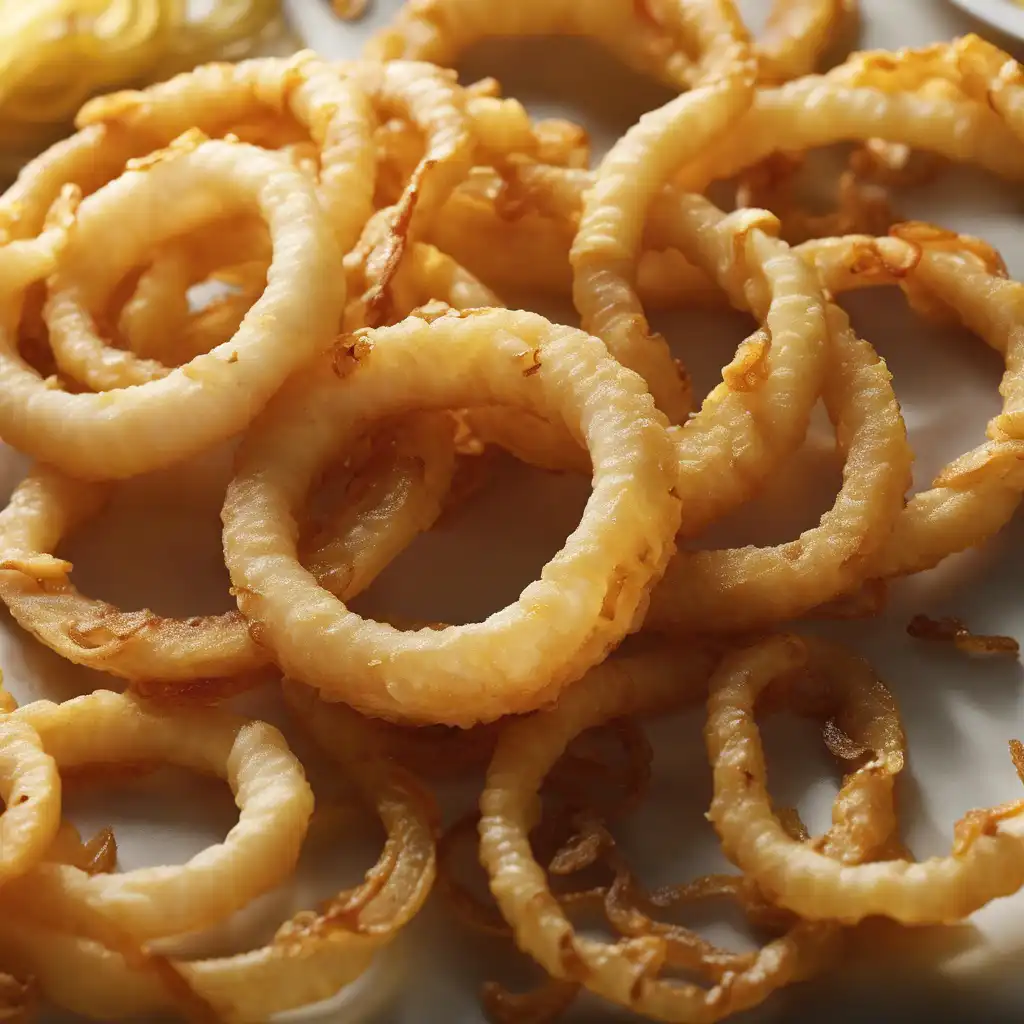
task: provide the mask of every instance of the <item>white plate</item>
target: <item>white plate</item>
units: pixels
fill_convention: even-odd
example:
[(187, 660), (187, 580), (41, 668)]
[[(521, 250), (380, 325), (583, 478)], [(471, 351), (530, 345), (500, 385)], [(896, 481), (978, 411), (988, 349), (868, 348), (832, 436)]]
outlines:
[[(831, 628), (877, 664), (901, 702), (913, 759), (900, 786), (905, 837), (919, 857), (946, 852), (953, 824), (966, 810), (1021, 796), (1005, 741), (1024, 732), (1022, 670), (1016, 661), (975, 662), (909, 640), (904, 627), (914, 612), (962, 615), (978, 630), (1024, 636), (1024, 522), (1019, 517), (994, 542), (895, 588), (890, 608), (880, 620)], [(1024, 978), (1014, 969), (1024, 954), (1024, 895), (994, 903), (964, 927), (937, 932), (889, 930), (862, 944), (842, 971), (775, 996), (756, 1016), (769, 1021), (897, 1021), (945, 1010), (945, 1019), (1012, 1019), (1024, 1005)], [(586, 494), (586, 482), (510, 466), (459, 515), (416, 543), (362, 600), (362, 610), (464, 622), (502, 606), (530, 580), (572, 527)], [(78, 584), (90, 594), (175, 615), (217, 612), (228, 607), (227, 583), (220, 555), (218, 511), (227, 469), (226, 459), (213, 457), (122, 487), (109, 511), (68, 546)], [(849, 301), (857, 325), (890, 362), (917, 456), (916, 484), (925, 486), (940, 465), (982, 439), (985, 420), (998, 408), (999, 361), (974, 338), (922, 326), (891, 293), (860, 293)], [(524, 980), (530, 973), (503, 945), (463, 932), (437, 898), (362, 983), (332, 1006), (298, 1014), (304, 1020), (401, 1024), (481, 1024), (475, 992), (484, 979)], [(657, 884), (726, 868), (704, 815), (711, 785), (696, 714), (654, 725), (655, 779), (650, 798), (621, 834), (644, 879)], [(591, 128), (597, 145), (606, 144), (663, 94), (574, 43), (526, 42), (485, 47), (467, 62), (475, 74), (494, 73), (533, 109), (578, 117)], [(169, 774), (69, 799), (69, 813), (85, 830), (112, 823), (120, 840), (122, 868), (180, 861), (224, 836), (235, 811), (224, 786)], [(831, 504), (838, 475), (827, 430), (815, 429), (802, 455), (763, 499), (710, 537), (764, 543), (791, 537)], [(1024, 273), (1019, 190), (965, 171), (905, 197), (905, 213), (982, 235), (1000, 247), (1018, 278)], [(272, 932), (275, 923), (314, 896), (351, 883), (372, 857), (377, 836), (345, 833), (334, 849), (313, 850), (295, 885), (267, 896), (209, 940), (207, 949), (246, 948)], [(796, 804), (813, 830), (824, 828), (837, 781), (812, 728), (781, 719), (767, 727), (773, 793), (781, 804)], [(0, 618), (0, 664), (18, 699), (66, 697), (111, 681), (69, 666), (27, 637), (5, 617)], [(920, 45), (977, 27), (941, 0), (863, 0), (866, 47)], [(689, 315), (659, 322), (695, 372), (698, 385), (710, 385), (748, 324), (739, 316)], [(350, 28), (332, 19), (326, 0), (290, 0), (287, 6), (308, 41), (329, 56), (354, 55), (369, 30), (384, 22), (395, 5), (378, 0), (368, 20)], [(0, 500), (25, 469), (21, 459), (0, 450)], [(479, 780), (441, 794), (449, 815), (472, 805)], [(596, 1024), (625, 1017), (584, 1000), (568, 1019)], [(278, 721), (283, 717), (273, 693), (248, 697), (243, 706)], [(701, 918), (709, 936), (729, 937), (731, 919)], [(746, 5), (755, 16), (765, 0)]]
[(950, 0), (955, 4), (970, 14), (994, 28), (1018, 39), (1024, 40), (1024, 9), (1012, 0)]

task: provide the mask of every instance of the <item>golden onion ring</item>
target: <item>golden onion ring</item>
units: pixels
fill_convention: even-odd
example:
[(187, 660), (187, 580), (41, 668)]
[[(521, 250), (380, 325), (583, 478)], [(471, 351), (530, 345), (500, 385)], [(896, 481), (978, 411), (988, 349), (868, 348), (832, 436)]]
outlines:
[[(329, 735), (328, 753), (340, 760), (365, 801), (376, 809), (389, 835), (383, 853), (361, 887), (338, 895), (316, 911), (302, 911), (283, 925), (267, 945), (238, 955), (193, 961), (173, 960), (166, 965), (223, 1019), (255, 1024), (274, 1014), (329, 999), (365, 972), (375, 954), (418, 912), (431, 889), (435, 871), (435, 837), (437, 812), (432, 798), (377, 748), (372, 724), (337, 705), (317, 715), (311, 725), (316, 736)], [(25, 966), (49, 1001), (100, 1020), (153, 1016), (178, 1006), (158, 975), (132, 962), (117, 947), (44, 927), (21, 916), (6, 914), (0, 919), (0, 954)], [(305, 696), (297, 686), (287, 688), (289, 703), (304, 719)]]
[[(340, 699), (380, 717), (427, 723), (469, 725), (540, 705), (594, 664), (637, 623), (645, 608), (646, 593), (673, 551), (679, 513), (670, 440), (640, 378), (613, 362), (598, 340), (524, 312), (479, 310), (440, 316), (428, 323), (413, 316), (396, 326), (358, 334), (335, 351), (335, 373), (321, 363), (289, 387), (245, 439), (223, 509), (225, 555), (241, 611), (260, 628), (286, 674), (316, 687), (326, 699)], [(410, 634), (359, 617), (321, 587), (299, 563), (289, 521), (302, 502), (319, 467), (350, 440), (360, 422), (413, 409), (460, 407), (473, 401), (489, 404), (522, 404), (536, 412), (562, 416), (585, 440), (594, 460), (593, 493), (577, 531), (515, 603), (480, 624)], [(492, 653), (496, 641), (511, 657), (496, 663)]]
[[(710, 816), (729, 856), (755, 879), (775, 901), (810, 920), (832, 919), (852, 923), (873, 915), (886, 916), (907, 924), (946, 923), (959, 920), (991, 900), (1017, 891), (1024, 883), (1024, 835), (1021, 830), (1024, 801), (970, 814), (957, 825), (953, 853), (919, 862), (898, 859), (864, 864), (848, 864), (832, 859), (813, 845), (792, 839), (775, 816), (767, 793), (765, 761), (754, 713), (755, 699), (776, 679), (804, 669), (811, 647), (799, 637), (776, 636), (726, 658), (711, 678), (706, 738), (714, 775), (714, 794)], [(891, 700), (878, 702), (884, 691), (875, 681), (860, 698), (869, 725), (879, 711), (884, 744), (868, 750), (876, 755), (860, 770), (871, 785), (891, 790), (890, 776), (902, 766), (903, 755), (884, 719), (890, 714)], [(867, 793), (868, 806), (876, 798)], [(855, 814), (849, 822), (857, 828)]]
[[(108, 215), (146, 221), (156, 240), (210, 219), (226, 200), (257, 207), (268, 220), (275, 251), (266, 289), (230, 342), (157, 380), (106, 394), (72, 394), (51, 388), (17, 356), (9, 331), (0, 350), (0, 431), (11, 445), (81, 478), (103, 479), (129, 476), (178, 461), (243, 428), (293, 370), (331, 343), (344, 301), (344, 280), (328, 271), (341, 260), (332, 235), (318, 214), (318, 202), (308, 181), (281, 159), (243, 144), (204, 141), (130, 172), (86, 199), (78, 210), (71, 242), (77, 255), (78, 282), (88, 309), (88, 296), (111, 291), (120, 276), (139, 261), (131, 250), (146, 244), (142, 236), (125, 236), (119, 253), (109, 246)], [(91, 257), (95, 244), (104, 244), (109, 259), (100, 262)], [(51, 308), (51, 322), (60, 313)], [(115, 350), (103, 349), (105, 359)]]
[(239, 820), (223, 844), (216, 845), (179, 867), (146, 868), (113, 875), (92, 875), (67, 865), (40, 862), (25, 876), (24, 884), (0, 889), (4, 916), (13, 915), (89, 937), (130, 936), (136, 940), (179, 935), (219, 921), (286, 878), (295, 865), (313, 807), (313, 798), (301, 767), (276, 729), (263, 723), (246, 721), (219, 709), (155, 711), (132, 697), (101, 691), (57, 705), (43, 700), (22, 707), (11, 716), (35, 729), (60, 771), (94, 763), (161, 761), (222, 777), (230, 783), (239, 807)]

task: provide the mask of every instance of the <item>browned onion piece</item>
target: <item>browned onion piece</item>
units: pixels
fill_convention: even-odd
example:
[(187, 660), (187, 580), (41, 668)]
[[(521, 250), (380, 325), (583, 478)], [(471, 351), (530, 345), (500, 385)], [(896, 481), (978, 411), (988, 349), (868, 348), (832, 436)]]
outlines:
[(949, 617), (934, 619), (924, 615), (915, 615), (907, 627), (907, 634), (915, 638), (924, 640), (950, 643), (958, 650), (971, 654), (1008, 654), (1017, 655), (1019, 651), (1019, 643), (1011, 637), (979, 634), (973, 633), (960, 619)]

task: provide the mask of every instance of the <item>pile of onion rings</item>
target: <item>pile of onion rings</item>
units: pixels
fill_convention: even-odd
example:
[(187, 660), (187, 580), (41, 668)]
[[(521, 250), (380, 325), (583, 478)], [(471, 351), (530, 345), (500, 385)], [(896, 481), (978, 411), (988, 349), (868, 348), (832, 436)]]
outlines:
[[(512, 940), (548, 977), (531, 993), (487, 985), (482, 1003), (494, 1021), (552, 1020), (583, 990), (652, 1019), (707, 1024), (829, 968), (851, 927), (878, 915), (906, 925), (947, 924), (1024, 887), (1024, 800), (970, 812), (956, 825), (950, 855), (917, 862), (901, 842), (896, 797), (908, 743), (890, 690), (853, 651), (789, 629), (805, 616), (875, 615), (889, 583), (984, 542), (1007, 524), (1024, 495), (1024, 289), (986, 241), (901, 217), (889, 189), (913, 187), (960, 161), (1012, 180), (1024, 178), (1024, 68), (974, 36), (916, 51), (855, 53), (829, 67), (857, 10), (852, 0), (776, 0), (760, 37), (747, 30), (732, 0), (529, 0), (411, 0), (356, 60), (332, 64), (310, 53), (194, 65), (256, 35), (274, 14), (274, 3), (229, 3), (182, 35), (178, 3), (88, 3), (58, 38), (32, 12), (16, 28), (36, 48), (0, 56), (0, 138), (35, 138), (75, 113), (75, 132), (28, 162), (0, 200), (0, 437), (29, 461), (0, 516), (0, 599), (20, 627), (60, 657), (108, 676), (107, 685), (64, 702), (19, 703), (0, 686), (0, 1020), (30, 1020), (40, 1001), (101, 1021), (175, 1013), (189, 1020), (253, 1022), (331, 997), (356, 980), (437, 889), (467, 926)], [(363, 616), (351, 603), (420, 536), (477, 493), (508, 457), (592, 481), (580, 522), (521, 595), (483, 621), (460, 625)], [(74, 530), (102, 516), (121, 488), (147, 489), (152, 471), (192, 466), (230, 446), (233, 460), (221, 507), (223, 554), (235, 605), (229, 613), (173, 618), (87, 596), (61, 553)], [(966, 328), (1004, 360), (1000, 409), (980, 442), (944, 467), (928, 489), (909, 495), (913, 457), (889, 368), (835, 300), (842, 292), (896, 285), (917, 316)], [(584, 35), (677, 93), (630, 128), (594, 167), (586, 131), (567, 120), (536, 121), (492, 79), (461, 85), (451, 63), (485, 36)], [(640, 719), (703, 706), (713, 796), (707, 814), (736, 873), (646, 890), (614, 835), (648, 788), (651, 754)], [(119, 872), (113, 831), (84, 839), (66, 817), (64, 794), (87, 778), (104, 785), (162, 763), (218, 777), (233, 791), (239, 818), (225, 839), (182, 864)], [(321, 758), (350, 801), (384, 825), (383, 851), (360, 883), (283, 923), (266, 945), (241, 955), (188, 959), (160, 944), (218, 924), (293, 876), (311, 824), (331, 805), (307, 779)], [(749, 502), (797, 456), (821, 400), (845, 466), (835, 503), (812, 528), (776, 547), (701, 548), (704, 531)], [(784, 710), (815, 721), (843, 776), (827, 833), (811, 837), (794, 810), (773, 806), (757, 717)], [(755, 322), (702, 402), (648, 313), (729, 305)], [(724, 950), (661, 914), (686, 902), (730, 898), (772, 939), (753, 954)], [(907, 630), (967, 654), (1018, 652), (1014, 638), (974, 635), (955, 618), (916, 617)], [(852, 145), (826, 211), (803, 195), (802, 169), (813, 148)], [(305, 744), (229, 708), (229, 699), (259, 686), (280, 698)], [(431, 787), (482, 774), (478, 805), (446, 826)], [(518, 308), (526, 295), (571, 299), (583, 329)], [(473, 891), (453, 861), (467, 844), (480, 862), (494, 905)], [(596, 911), (614, 938), (588, 939), (570, 916)], [(719, 210), (706, 192), (723, 180), (735, 190), (735, 209)], [(337, 4), (340, 17), (357, 18), (366, 4)]]

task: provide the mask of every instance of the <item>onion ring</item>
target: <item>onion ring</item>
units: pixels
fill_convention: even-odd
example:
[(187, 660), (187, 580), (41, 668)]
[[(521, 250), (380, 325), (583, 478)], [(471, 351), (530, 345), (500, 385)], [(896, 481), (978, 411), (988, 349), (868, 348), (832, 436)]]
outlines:
[[(524, 159), (564, 167), (587, 167), (590, 161), (589, 138), (583, 127), (561, 119), (548, 119), (532, 122), (524, 107), (516, 100), (478, 92), (482, 82), (463, 90), (464, 105), (474, 143), (474, 174), (485, 172), (488, 167), (513, 168), (517, 162)], [(392, 205), (398, 201), (423, 154), (422, 132), (406, 119), (391, 117), (375, 131), (378, 162), (378, 179), (376, 185), (377, 206)]]
[[(320, 365), (298, 380), (247, 435), (223, 509), (225, 555), (241, 611), (259, 627), (286, 674), (315, 686), (326, 699), (341, 699), (375, 716), (427, 723), (469, 725), (541, 705), (597, 661), (633, 627), (644, 610), (647, 590), (673, 551), (680, 507), (674, 491), (672, 445), (640, 379), (611, 360), (598, 340), (524, 312), (482, 310), (441, 316), (429, 323), (412, 316), (399, 325), (357, 335), (334, 352), (337, 381)], [(322, 589), (298, 561), (290, 522), (320, 465), (350, 438), (360, 421), (414, 408), (458, 407), (470, 401), (521, 405), (559, 416), (585, 439), (594, 461), (593, 493), (577, 530), (517, 602), (480, 624), (409, 634), (359, 617)], [(497, 664), (489, 652), (500, 636), (503, 649), (517, 656)], [(424, 666), (443, 686), (425, 685)]]
[[(58, 270), (49, 283), (49, 296), (43, 313), (59, 370), (96, 391), (107, 391), (156, 381), (173, 373), (161, 363), (137, 359), (133, 353), (108, 346), (96, 331), (95, 314), (105, 309), (118, 279), (143, 258), (147, 238), (140, 234), (114, 252), (109, 271), (96, 274), (92, 257), (98, 234), (107, 233), (109, 218), (132, 218), (132, 203), (138, 203), (137, 191), (108, 185), (83, 203)], [(241, 204), (261, 205), (264, 217), (273, 209), (266, 204), (273, 194), (255, 189), (252, 182), (241, 184), (234, 198)], [(183, 224), (167, 223), (150, 219), (158, 240), (180, 230)], [(199, 365), (184, 375), (188, 378), (203, 376)], [(209, 211), (198, 213), (199, 223), (212, 217)], [(223, 351), (220, 358), (232, 364), (231, 354)], [(189, 226), (188, 213), (183, 211), (185, 229)], [(181, 146), (189, 145), (188, 137), (182, 137)], [(250, 149), (240, 157), (262, 151)], [(255, 315), (247, 330), (260, 320)], [(321, 254), (329, 256), (331, 249), (324, 249)], [(262, 172), (270, 174), (270, 164)], [(316, 234), (324, 234), (318, 224)], [(278, 192), (278, 206), (283, 205)], [(137, 205), (133, 214), (140, 215)], [(242, 163), (235, 159), (236, 169)]]
[(218, 709), (203, 709), (201, 713), (154, 711), (132, 698), (102, 690), (58, 705), (43, 700), (22, 707), (11, 717), (36, 729), (45, 749), (61, 770), (95, 762), (159, 760), (226, 778), (239, 804), (239, 821), (223, 844), (211, 848), (182, 866), (142, 869), (115, 875), (91, 875), (69, 866), (42, 862), (29, 871), (22, 884), (0, 889), (0, 899), (7, 913), (99, 939), (110, 926), (138, 940), (182, 934), (219, 921), (286, 878), (295, 865), (313, 807), (313, 798), (300, 765), (277, 730), (262, 723), (248, 722)]
[(319, 172), (315, 183), (317, 197), (343, 253), (352, 247), (372, 209), (374, 153), (372, 142), (373, 115), (363, 90), (307, 50), (288, 58), (261, 58), (233, 64), (208, 64), (144, 90), (118, 92), (88, 101), (79, 112), (75, 124), (80, 130), (102, 125), (106, 134), (132, 140), (132, 145), (149, 148), (166, 144), (184, 132), (196, 127), (210, 135), (230, 131), (234, 123), (267, 113), (288, 114), (305, 127), (319, 154)]
[(975, 164), (1013, 181), (1024, 177), (1024, 146), (991, 109), (968, 100), (913, 91), (886, 91), (858, 73), (855, 55), (848, 64), (839, 66), (823, 76), (809, 76), (773, 89), (758, 90), (750, 109), (740, 121), (677, 177), (677, 186), (691, 190), (701, 190), (714, 180), (729, 177), (779, 151), (797, 152), (845, 141), (865, 141), (874, 137), (941, 155), (952, 161)]
[[(716, 783), (710, 815), (728, 855), (753, 876), (771, 899), (811, 920), (832, 919), (852, 923), (873, 915), (889, 917), (906, 924), (945, 923), (959, 920), (991, 900), (1017, 891), (1024, 883), (1024, 835), (1021, 831), (1023, 801), (969, 814), (956, 825), (953, 853), (918, 863), (900, 859), (852, 866), (830, 858), (812, 845), (792, 840), (774, 816), (767, 793), (765, 763), (754, 715), (754, 701), (772, 680), (802, 669), (812, 648), (801, 638), (783, 636), (770, 639), (725, 659), (711, 680), (706, 738)], [(887, 739), (885, 746), (868, 745), (875, 755), (859, 772), (872, 787), (891, 787), (891, 776), (902, 764), (902, 754), (894, 752), (892, 731), (871, 713), (871, 703), (879, 700), (885, 690), (876, 683), (859, 697), (867, 727), (877, 721)]]
[[(169, 966), (225, 1019), (242, 1022), (263, 1022), (270, 1015), (328, 999), (363, 973), (375, 953), (416, 914), (430, 892), (435, 870), (434, 838), (437, 813), (433, 800), (401, 769), (391, 765), (375, 745), (371, 724), (339, 706), (323, 710), (304, 687), (285, 686), (289, 704), (304, 721), (307, 707), (317, 709), (310, 723), (314, 735), (329, 738), (328, 753), (341, 759), (366, 801), (375, 806), (389, 834), (384, 854), (363, 885), (330, 901), (319, 911), (301, 912), (284, 925), (267, 946), (234, 956), (196, 961), (173, 960)], [(73, 1011), (104, 1020), (153, 1015), (174, 1006), (171, 996), (154, 973), (135, 969), (122, 953), (90, 940), (48, 930), (24, 918), (7, 915), (0, 922), (0, 951), (25, 965), (49, 1000)]]
[[(915, 92), (904, 86), (891, 91), (865, 75), (857, 56), (824, 76), (809, 76), (778, 87), (758, 89), (748, 110), (734, 127), (676, 176), (676, 191), (703, 192), (714, 180), (730, 178), (778, 152), (798, 152), (842, 142), (882, 139), (963, 163), (972, 163), (1011, 180), (1024, 179), (1024, 146), (991, 108), (968, 100), (958, 89), (954, 96)], [(592, 185), (593, 175), (583, 171), (530, 165), (513, 170), (519, 180), (531, 179), (531, 196), (558, 195), (559, 219), (528, 210), (511, 225), (498, 220), (487, 197), (458, 189), (434, 229), (432, 240), (492, 286), (565, 295), (566, 277), (562, 253), (571, 239), (584, 192)], [(646, 244), (657, 250), (672, 244), (658, 232), (673, 198), (669, 191), (648, 219)], [(672, 294), (700, 298), (707, 289), (706, 278), (677, 263), (674, 271), (688, 274), (688, 280)], [(660, 290), (642, 261), (638, 281), (648, 303), (657, 299)]]
[(536, 815), (536, 797), (544, 777), (572, 738), (588, 728), (614, 717), (662, 708), (666, 699), (699, 701), (709, 671), (717, 659), (698, 649), (666, 658), (664, 651), (626, 659), (611, 659), (592, 671), (583, 683), (566, 691), (554, 708), (507, 727), (499, 742), (481, 799), (480, 856), (499, 906), (516, 933), (517, 944), (556, 978), (579, 982), (608, 1000), (659, 1020), (709, 1022), (758, 1003), (774, 988), (802, 978), (819, 967), (829, 944), (823, 940), (834, 930), (830, 925), (800, 922), (786, 935), (764, 948), (749, 968), (724, 978), (711, 989), (654, 977), (666, 959), (665, 939), (653, 935), (627, 939), (611, 944), (577, 935), (549, 888), (543, 868), (535, 861), (528, 836)]
[(71, 566), (49, 555), (72, 529), (98, 513), (108, 497), (108, 486), (77, 481), (45, 466), (38, 466), (18, 486), (0, 517), (0, 597), (18, 623), (67, 660), (129, 679), (178, 683), (199, 678), (221, 678), (250, 672), (268, 662), (266, 653), (256, 644), (239, 612), (177, 620), (164, 618), (146, 609), (126, 613), (102, 601), (83, 597), (66, 576)]
[[(673, 208), (672, 238), (687, 258), (702, 271), (710, 273), (735, 302), (752, 309), (764, 326), (739, 347), (732, 363), (723, 370), (723, 381), (706, 398), (699, 413), (683, 426), (671, 429), (677, 446), (680, 493), (685, 495), (681, 532), (689, 537), (750, 497), (774, 466), (800, 446), (824, 379), (829, 325), (820, 286), (795, 254), (769, 234), (778, 223), (763, 211), (739, 211), (727, 217), (701, 196), (679, 197)], [(770, 411), (770, 430), (755, 412), (761, 402)], [(708, 480), (716, 478), (716, 487), (708, 487)]]
[(960, 75), (960, 82), (966, 93), (996, 111), (1019, 139), (1024, 141), (1024, 70), (1017, 61), (994, 45), (973, 34), (969, 34), (957, 40), (951, 47)]
[[(708, 290), (716, 283), (735, 294), (734, 301), (744, 307), (755, 297), (754, 310), (766, 325), (739, 348), (733, 361), (723, 372), (723, 383), (706, 398), (699, 413), (681, 427), (672, 427), (680, 469), (680, 494), (685, 494), (681, 532), (690, 537), (752, 496), (778, 463), (801, 445), (812, 409), (820, 392), (826, 353), (827, 324), (820, 286), (785, 245), (764, 234), (774, 230), (778, 222), (764, 211), (739, 211), (727, 217), (701, 196), (679, 196), (658, 208), (670, 221), (662, 226), (674, 245), (684, 250), (690, 272), (686, 284), (698, 274)], [(508, 420), (501, 432), (490, 431), (487, 422), (481, 424), (484, 436), (493, 436), (522, 458), (548, 468), (579, 468), (585, 454), (562, 432), (542, 422)], [(771, 430), (752, 410), (758, 401), (771, 410)], [(760, 379), (754, 392), (745, 381), (752, 369)], [(707, 487), (708, 479), (716, 479), (716, 487)], [(745, 286), (752, 270), (758, 275)], [(528, 437), (532, 425), (537, 437)], [(521, 438), (511, 431), (518, 426)]]
[[(830, 293), (882, 284), (902, 284), (911, 299), (934, 298), (1005, 357), (1007, 368), (1000, 390), (1004, 397), (1004, 411), (988, 425), (989, 440), (943, 469), (930, 489), (915, 495), (895, 518), (892, 531), (873, 555), (870, 546), (849, 566), (838, 566), (832, 584), (838, 585), (844, 574), (860, 572), (864, 579), (881, 579), (926, 570), (951, 554), (982, 542), (1005, 524), (1019, 504), (1024, 483), (1021, 414), (1024, 391), (1019, 315), (1021, 286), (1004, 278), (1000, 258), (982, 243), (927, 225), (906, 225), (893, 228), (894, 238), (880, 239), (857, 237), (809, 242), (794, 250), (814, 266)], [(678, 554), (653, 596), (649, 627), (742, 629), (809, 611), (814, 604), (838, 595), (823, 588), (801, 600), (799, 588), (781, 590), (793, 599), (767, 606), (767, 594), (756, 600), (758, 571), (740, 572), (739, 564), (758, 557), (752, 550)], [(682, 607), (696, 608), (712, 591), (717, 593), (703, 611), (683, 612)], [(684, 488), (684, 530), (694, 500)], [(752, 586), (750, 606), (736, 599), (744, 586)], [(889, 468), (903, 470), (905, 452)], [(709, 566), (706, 578), (698, 569), (702, 560)], [(778, 602), (780, 592), (771, 588), (771, 602)], [(851, 580), (846, 589), (854, 591), (861, 580)], [(889, 487), (899, 483), (894, 474)]]
[[(159, 247), (150, 264), (140, 275), (133, 294), (120, 309), (116, 329), (130, 351), (145, 359), (154, 359), (169, 365), (181, 364), (185, 353), (191, 353), (190, 358), (215, 346), (208, 345), (202, 350), (176, 336), (189, 328), (189, 287), (199, 283), (221, 268), (257, 259), (269, 266), (271, 254), (269, 240), (263, 223), (249, 218), (217, 222)], [(259, 288), (241, 312), (245, 312), (265, 286), (265, 273)], [(226, 341), (233, 335), (233, 329), (220, 340)], [(243, 318), (239, 315), (234, 328)]]
[[(0, 350), (0, 434), (21, 450), (85, 479), (126, 477), (173, 463), (241, 430), (295, 368), (331, 343), (344, 299), (344, 282), (324, 270), (339, 260), (333, 239), (317, 214), (317, 202), (307, 181), (278, 158), (239, 144), (204, 141), (189, 151), (177, 153), (142, 170), (131, 171), (82, 203), (72, 234), (78, 258), (79, 283), (85, 294), (101, 294), (116, 283), (118, 262), (127, 271), (136, 261), (129, 252), (141, 239), (127, 235), (116, 253), (111, 247), (106, 210), (150, 224), (157, 237), (209, 219), (213, 208), (229, 196), (261, 206), (271, 226), (276, 251), (266, 291), (247, 316), (232, 344), (220, 347), (160, 380), (107, 395), (72, 394), (51, 389), (15, 354), (9, 334)], [(99, 263), (86, 253), (95, 251), (88, 241), (98, 231), (109, 258)], [(205, 187), (194, 188), (197, 175)]]

